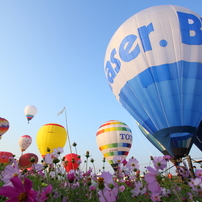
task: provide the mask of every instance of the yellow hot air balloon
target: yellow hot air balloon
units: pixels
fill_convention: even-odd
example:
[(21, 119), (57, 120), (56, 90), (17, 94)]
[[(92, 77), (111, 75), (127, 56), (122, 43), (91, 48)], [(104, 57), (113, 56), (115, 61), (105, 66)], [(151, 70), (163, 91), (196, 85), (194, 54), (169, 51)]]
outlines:
[(61, 125), (53, 123), (49, 123), (42, 126), (39, 130), (37, 134), (36, 140), (38, 148), (43, 158), (47, 153), (49, 153), (46, 148), (49, 148), (51, 153), (53, 152), (54, 148), (62, 147), (63, 148), (65, 146), (67, 138), (67, 132), (65, 128)]

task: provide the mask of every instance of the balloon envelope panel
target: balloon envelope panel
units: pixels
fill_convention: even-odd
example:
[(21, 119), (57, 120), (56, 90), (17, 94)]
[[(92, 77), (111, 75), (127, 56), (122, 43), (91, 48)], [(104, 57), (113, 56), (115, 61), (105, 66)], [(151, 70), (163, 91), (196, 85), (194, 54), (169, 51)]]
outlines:
[(62, 147), (63, 148), (65, 146), (67, 138), (67, 134), (66, 129), (62, 126), (58, 124), (52, 123), (48, 123), (50, 124), (46, 124), (40, 128), (37, 134), (36, 140), (38, 148), (42, 156), (44, 156), (48, 153), (47, 148), (51, 149), (50, 150), (50, 153), (52, 153), (54, 148)]
[(96, 138), (97, 144), (104, 157), (107, 159), (110, 164), (114, 164), (113, 159), (116, 156), (121, 156), (124, 158), (126, 158), (129, 152), (132, 145), (132, 133), (130, 129), (125, 123), (116, 120), (113, 120), (106, 122), (102, 125), (99, 128), (96, 134)]
[(167, 6), (157, 6), (146, 9), (134, 15), (121, 25), (112, 38), (108, 46), (106, 53), (104, 67), (106, 76), (111, 89), (116, 98), (129, 113), (151, 134), (161, 143), (172, 156), (181, 157), (188, 154), (193, 142), (194, 133), (202, 117), (202, 77), (202, 67), (201, 58), (202, 46), (201, 17), (193, 11), (182, 7), (165, 5)]

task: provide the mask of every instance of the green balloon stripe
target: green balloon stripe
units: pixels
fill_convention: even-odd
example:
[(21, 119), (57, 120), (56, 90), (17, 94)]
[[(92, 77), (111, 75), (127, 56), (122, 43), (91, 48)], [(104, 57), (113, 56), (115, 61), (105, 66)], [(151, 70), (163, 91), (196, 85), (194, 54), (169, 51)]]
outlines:
[(122, 147), (126, 147), (131, 148), (131, 144), (129, 143), (112, 143), (110, 144), (104, 145), (100, 147), (99, 146), (100, 151), (110, 148)]

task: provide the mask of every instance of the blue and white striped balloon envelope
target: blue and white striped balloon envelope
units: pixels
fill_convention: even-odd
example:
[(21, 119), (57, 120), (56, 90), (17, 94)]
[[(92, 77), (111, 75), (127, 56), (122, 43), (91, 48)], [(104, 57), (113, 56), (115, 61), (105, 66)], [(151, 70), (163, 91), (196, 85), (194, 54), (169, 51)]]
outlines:
[(121, 25), (115, 33), (107, 47), (104, 64), (105, 73), (110, 87), (116, 98), (121, 104), (133, 117), (143, 127), (161, 143), (171, 155), (180, 158), (188, 154), (192, 145), (196, 130), (202, 117), (202, 33), (201, 16), (194, 12), (184, 7), (168, 5), (150, 7), (132, 16)]

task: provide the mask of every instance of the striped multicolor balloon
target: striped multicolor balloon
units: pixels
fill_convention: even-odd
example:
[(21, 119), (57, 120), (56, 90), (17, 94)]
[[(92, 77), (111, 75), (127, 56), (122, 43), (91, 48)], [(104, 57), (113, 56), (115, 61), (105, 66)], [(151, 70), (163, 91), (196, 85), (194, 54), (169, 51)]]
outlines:
[(7, 132), (9, 128), (9, 124), (8, 120), (4, 119), (6, 118), (1, 118), (0, 116), (0, 139), (1, 139), (3, 134)]
[(132, 133), (130, 129), (125, 123), (116, 120), (106, 121), (103, 125), (102, 124), (99, 128), (96, 134), (96, 140), (99, 148), (103, 155), (108, 161), (114, 169), (117, 165), (112, 161), (115, 156), (121, 156), (124, 158), (126, 158), (129, 152), (132, 145)]
[(32, 105), (29, 105), (25, 107), (24, 112), (28, 121), (28, 124), (30, 120), (35, 116), (37, 112), (37, 108), (36, 107)]

